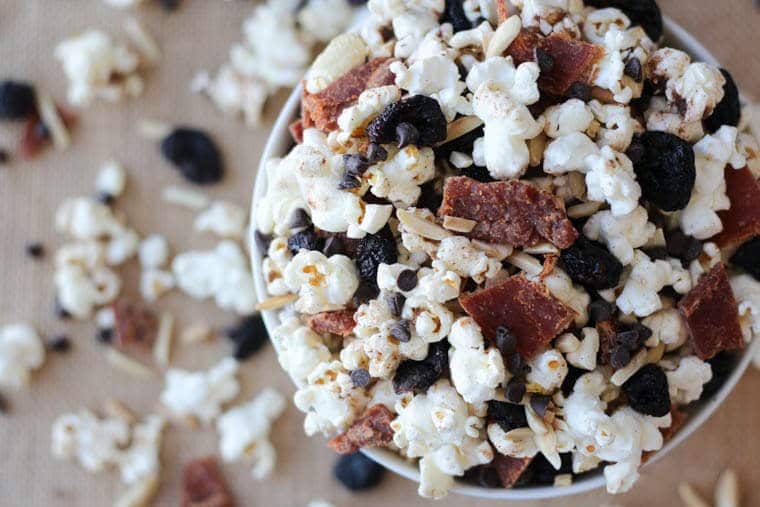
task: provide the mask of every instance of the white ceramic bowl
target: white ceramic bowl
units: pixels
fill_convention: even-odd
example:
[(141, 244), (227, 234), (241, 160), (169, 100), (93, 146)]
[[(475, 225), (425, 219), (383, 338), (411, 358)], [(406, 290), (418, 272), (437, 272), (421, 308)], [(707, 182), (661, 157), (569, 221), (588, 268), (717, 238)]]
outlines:
[[(459, 482), (453, 491), (467, 496), (504, 500), (526, 500), (562, 497), (581, 493), (605, 486), (604, 477), (599, 473), (576, 481), (569, 487), (540, 486), (511, 489), (489, 489)], [(685, 425), (658, 451), (648, 460), (646, 466), (658, 460), (696, 431), (717, 409), (736, 384), (746, 369), (751, 359), (751, 353), (746, 350), (729, 377), (712, 398), (700, 401), (690, 414)], [(257, 202), (266, 192), (266, 173), (264, 169), (265, 161), (271, 158), (284, 156), (293, 144), (288, 125), (298, 117), (301, 91), (299, 87), (293, 91), (279, 115), (264, 149), (253, 192), (253, 211)], [(664, 21), (666, 45), (684, 50), (697, 60), (717, 64), (716, 58), (688, 32), (665, 16)], [(409, 461), (394, 453), (383, 449), (369, 449), (361, 452), (385, 467), (410, 480), (419, 481), (419, 472), (416, 462)], [(251, 241), (251, 259), (256, 291), (260, 301), (268, 296), (261, 268), (262, 257), (255, 246), (255, 242)], [(264, 321), (270, 332), (280, 324), (275, 311), (263, 312)]]

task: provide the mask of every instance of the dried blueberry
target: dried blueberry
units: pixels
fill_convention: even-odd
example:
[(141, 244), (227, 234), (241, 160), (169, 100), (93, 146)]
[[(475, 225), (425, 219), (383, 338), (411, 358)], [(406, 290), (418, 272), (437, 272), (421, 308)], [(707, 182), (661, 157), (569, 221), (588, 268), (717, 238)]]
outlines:
[(644, 148), (637, 162), (633, 164), (636, 175), (641, 187), (643, 198), (665, 211), (675, 211), (683, 208), (689, 203), (696, 176), (694, 152), (690, 144), (676, 135), (665, 132), (649, 131), (637, 137), (636, 141)]
[(585, 102), (588, 102), (591, 98), (591, 87), (587, 84), (581, 81), (576, 81), (570, 85), (566, 93), (568, 98), (575, 98)]
[(397, 286), (401, 291), (406, 292), (413, 290), (417, 286), (418, 280), (416, 271), (409, 269), (405, 269), (398, 275), (397, 280)]
[(400, 342), (406, 343), (410, 341), (411, 337), (410, 322), (407, 320), (400, 320), (393, 325), (390, 330), (391, 336)]
[(678, 228), (665, 232), (666, 246), (667, 253), (671, 256), (680, 259), (684, 264), (688, 264), (699, 256), (702, 251), (703, 246), (701, 241), (685, 234)]
[(358, 451), (357, 453), (341, 456), (336, 463), (333, 470), (335, 477), (347, 488), (352, 491), (366, 490), (375, 486), (379, 483), (383, 476), (384, 468), (365, 456)]
[(290, 228), (296, 229), (311, 226), (311, 219), (307, 212), (302, 208), (296, 208), (293, 212), (291, 216), (290, 223)]
[(643, 78), (643, 71), (641, 63), (639, 59), (635, 57), (631, 57), (626, 63), (624, 70), (624, 74), (632, 78), (636, 82), (641, 82)]
[(268, 334), (263, 319), (260, 314), (256, 314), (244, 318), (236, 325), (227, 329), (226, 332), (227, 337), (234, 343), (234, 357), (239, 360), (244, 360), (249, 358), (261, 349), (266, 343), (268, 339)]
[(670, 400), (668, 383), (666, 375), (662, 369), (656, 365), (651, 363), (644, 366), (622, 385), (623, 392), (627, 395), (630, 407), (640, 413), (656, 417), (662, 417), (670, 412)]
[(405, 392), (413, 392), (417, 393), (424, 392), (446, 373), (448, 362), (448, 351), (449, 345), (447, 340), (442, 341), (430, 344), (428, 354), (422, 361), (407, 360), (402, 362), (396, 370), (393, 380), (394, 389), (397, 394)]
[(488, 420), (497, 423), (506, 432), (510, 431), (514, 429), (528, 426), (527, 420), (524, 407), (517, 404), (501, 402), (494, 400), (488, 401), (487, 416)]
[(352, 382), (354, 386), (360, 388), (364, 388), (368, 386), (371, 380), (371, 377), (369, 373), (366, 369), (360, 368), (350, 372), (350, 377)]
[(511, 403), (519, 404), (524, 396), (527, 390), (526, 384), (524, 382), (517, 380), (513, 377), (507, 384), (505, 388), (505, 398)]
[(554, 67), (554, 58), (546, 51), (540, 47), (537, 46), (534, 50), (534, 59), (539, 68), (541, 73), (547, 73), (552, 71)]
[(173, 163), (187, 180), (199, 184), (208, 184), (220, 181), (223, 175), (223, 171), (221, 155), (215, 143), (205, 132), (196, 129), (180, 127), (175, 129), (161, 141), (161, 151), (164, 157)]
[(756, 280), (760, 280), (760, 236), (757, 236), (741, 245), (730, 259), (733, 264), (742, 268), (748, 273), (753, 276)]
[(33, 242), (28, 244), (27, 243), (25, 250), (27, 255), (32, 258), (37, 259), (44, 257), (45, 251), (44, 247), (41, 243), (37, 242)]
[(321, 240), (313, 229), (309, 228), (298, 232), (290, 236), (287, 242), (290, 252), (295, 255), (302, 249), (309, 250), (321, 250)]
[(462, 0), (445, 0), (445, 6), (444, 11), (440, 19), (440, 23), (448, 22), (452, 25), (454, 33), (461, 31), (471, 29), (473, 25), (466, 15), (463, 6)]
[(34, 88), (28, 83), (9, 80), (0, 82), (0, 119), (5, 120), (14, 120), (27, 118), (36, 111), (36, 96)]
[(378, 143), (390, 143), (399, 141), (398, 137), (397, 128), (401, 123), (408, 123), (416, 128), (419, 133), (418, 146), (431, 146), (446, 139), (447, 131), (447, 122), (438, 103), (435, 99), (422, 95), (415, 95), (386, 106), (381, 112), (367, 127), (367, 134), (371, 142)]
[(404, 295), (399, 293), (395, 292), (388, 294), (386, 301), (389, 309), (392, 315), (396, 317), (400, 316), (402, 312), (404, 304), (406, 299)]
[(630, 20), (632, 25), (640, 25), (645, 31), (651, 40), (657, 43), (661, 39), (663, 32), (663, 23), (661, 11), (655, 0), (586, 0), (584, 4), (599, 8), (606, 8), (610, 7), (620, 9)]
[(614, 309), (612, 304), (602, 299), (598, 299), (591, 302), (588, 306), (588, 315), (589, 317), (588, 326), (595, 326), (597, 323), (609, 320), (612, 316)]
[(624, 367), (631, 361), (630, 352), (629, 348), (623, 345), (618, 345), (612, 348), (610, 353), (610, 357), (609, 361), (611, 366), (616, 370)]
[(48, 344), (49, 348), (53, 351), (57, 352), (64, 353), (69, 351), (71, 347), (71, 341), (69, 337), (65, 335), (59, 335), (50, 340)]
[(361, 282), (359, 286), (356, 291), (352, 297), (353, 305), (357, 307), (368, 302), (369, 301), (376, 298), (379, 295), (380, 291), (376, 284), (369, 282)]
[(724, 94), (723, 99), (718, 103), (709, 117), (704, 120), (704, 124), (705, 130), (711, 133), (717, 131), (722, 125), (736, 126), (739, 124), (741, 113), (741, 107), (738, 88), (730, 73), (724, 69), (719, 69), (726, 80), (723, 88)]
[(618, 284), (623, 267), (619, 260), (601, 244), (590, 240), (581, 235), (573, 245), (561, 252), (561, 258), (568, 274), (573, 281), (597, 290), (612, 288)]
[(359, 241), (357, 247), (356, 262), (359, 273), (361, 279), (368, 282), (376, 283), (378, 266), (382, 263), (388, 264), (392, 264), (396, 262), (398, 258), (397, 248), (396, 243), (390, 228), (386, 226), (376, 234), (366, 236)]
[(498, 326), (495, 331), (494, 341), (497, 348), (503, 355), (510, 355), (516, 351), (517, 343), (517, 339), (513, 332), (504, 326)]

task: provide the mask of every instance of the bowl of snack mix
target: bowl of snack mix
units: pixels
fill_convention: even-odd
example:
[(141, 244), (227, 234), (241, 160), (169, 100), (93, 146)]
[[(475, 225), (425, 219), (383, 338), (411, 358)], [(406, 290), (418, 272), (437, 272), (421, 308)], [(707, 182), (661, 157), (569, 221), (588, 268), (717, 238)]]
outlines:
[(760, 332), (760, 163), (756, 139), (745, 132), (740, 95), (729, 73), (687, 32), (661, 14), (655, 2), (622, 0), (489, 2), (369, 1), (370, 16), (326, 46), (284, 107), (266, 147), (254, 190), (251, 238), (253, 268), (260, 305), (281, 365), (297, 386), (294, 403), (305, 415), (305, 433), (329, 438), (329, 446), (341, 455), (360, 451), (400, 475), (419, 482), (419, 495), (437, 499), (451, 492), (498, 499), (533, 499), (564, 496), (602, 487), (615, 494), (632, 489), (642, 465), (655, 461), (695, 431), (721, 404), (749, 364), (752, 334)]

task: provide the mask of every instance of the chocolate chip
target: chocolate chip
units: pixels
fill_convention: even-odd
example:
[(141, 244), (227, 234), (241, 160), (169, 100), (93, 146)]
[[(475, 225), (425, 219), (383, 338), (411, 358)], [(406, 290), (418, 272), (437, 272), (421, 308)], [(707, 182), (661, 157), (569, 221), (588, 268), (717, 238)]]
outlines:
[(381, 161), (385, 161), (388, 156), (387, 150), (384, 149), (380, 144), (374, 143), (369, 143), (367, 150), (367, 158), (371, 163), (375, 163)]
[(378, 287), (374, 284), (367, 282), (361, 282), (359, 286), (353, 296), (352, 299), (353, 305), (357, 307), (368, 302), (369, 301), (376, 298), (380, 292)]
[(96, 335), (97, 340), (102, 343), (107, 344), (111, 343), (114, 334), (113, 329), (109, 328), (103, 328), (99, 329)]
[(417, 274), (414, 270), (408, 269), (401, 271), (397, 278), (397, 286), (401, 291), (406, 292), (413, 290), (417, 285), (418, 281)]
[(310, 217), (307, 213), (303, 208), (298, 208), (293, 211), (290, 222), (290, 228), (296, 229), (311, 226), (311, 221)]
[(417, 128), (412, 124), (408, 122), (401, 122), (396, 127), (396, 133), (398, 140), (398, 148), (401, 149), (409, 145), (414, 145), (418, 144), (420, 138), (420, 134)]
[(576, 81), (568, 88), (567, 93), (568, 98), (575, 98), (587, 102), (591, 99), (591, 87), (585, 83), (580, 81)]
[(368, 386), (371, 380), (371, 376), (367, 370), (362, 368), (360, 368), (350, 372), (350, 377), (354, 386), (360, 388), (364, 388)]
[(517, 377), (521, 377), (525, 375), (531, 371), (530, 367), (521, 355), (517, 353), (515, 353), (507, 357), (506, 366), (508, 371), (513, 375)]
[(6, 398), (1, 394), (0, 395), (0, 414), (6, 414), (8, 411), (9, 405)]
[(360, 154), (347, 154), (343, 156), (343, 164), (345, 172), (354, 176), (358, 176), (364, 174), (368, 168), (372, 165), (368, 159)]
[(524, 407), (520, 405), (492, 400), (488, 402), (487, 415), (488, 419), (495, 422), (506, 432), (519, 428), (528, 426), (527, 418)]
[(410, 321), (403, 319), (394, 324), (391, 328), (390, 332), (393, 337), (399, 341), (405, 343), (411, 341)]
[(266, 256), (268, 251), (269, 246), (273, 238), (272, 235), (265, 234), (257, 230), (254, 233), (254, 241), (258, 251), (262, 256)]
[(679, 259), (688, 264), (699, 256), (702, 250), (702, 242), (697, 239), (687, 235), (679, 229), (675, 229), (665, 233), (666, 241), (666, 246), (667, 250), (670, 255)]
[(361, 183), (355, 175), (349, 172), (345, 172), (342, 177), (338, 185), (338, 189), (343, 190), (347, 190), (361, 187)]
[(539, 395), (534, 394), (530, 398), (530, 406), (539, 417), (544, 417), (548, 408), (551, 399), (549, 396)]
[(524, 382), (519, 381), (515, 379), (510, 379), (505, 389), (505, 397), (509, 402), (517, 404), (520, 403), (526, 392), (526, 386)]
[(547, 73), (552, 71), (554, 67), (554, 58), (550, 54), (540, 47), (536, 47), (534, 50), (534, 59), (536, 63), (539, 67), (541, 73)]
[(631, 57), (627, 62), (624, 68), (624, 74), (630, 77), (639, 84), (643, 80), (642, 66), (640, 60), (635, 57)]
[(503, 326), (496, 327), (495, 338), (495, 344), (499, 351), (504, 355), (509, 355), (515, 352), (517, 344), (517, 338), (509, 329)]
[(115, 201), (115, 197), (111, 194), (107, 192), (99, 192), (95, 195), (95, 199), (99, 202), (107, 206), (111, 206)]
[(630, 352), (628, 348), (622, 345), (618, 345), (613, 348), (610, 354), (610, 365), (615, 369), (619, 369), (625, 367), (630, 361)]
[(0, 164), (6, 164), (10, 159), (10, 155), (7, 150), (3, 149), (0, 149)]
[(617, 333), (615, 337), (615, 342), (620, 345), (626, 347), (630, 351), (637, 349), (640, 345), (640, 341), (638, 332), (634, 330), (628, 330)]
[(44, 247), (41, 243), (37, 242), (33, 242), (28, 244), (27, 243), (25, 250), (27, 255), (32, 258), (37, 259), (44, 257), (45, 252)]
[(323, 249), (323, 254), (328, 257), (335, 255), (339, 255), (344, 254), (344, 244), (341, 238), (337, 236), (329, 236), (325, 241)]
[(53, 338), (48, 344), (50, 349), (54, 351), (63, 353), (69, 351), (71, 347), (71, 343), (69, 337), (65, 335), (60, 335)]
[(610, 303), (602, 299), (598, 299), (591, 302), (588, 307), (589, 322), (588, 323), (589, 326), (595, 326), (597, 323), (609, 320), (612, 316), (614, 309)]
[(388, 294), (386, 301), (390, 311), (393, 316), (398, 317), (401, 315), (406, 298), (403, 294), (395, 292)]

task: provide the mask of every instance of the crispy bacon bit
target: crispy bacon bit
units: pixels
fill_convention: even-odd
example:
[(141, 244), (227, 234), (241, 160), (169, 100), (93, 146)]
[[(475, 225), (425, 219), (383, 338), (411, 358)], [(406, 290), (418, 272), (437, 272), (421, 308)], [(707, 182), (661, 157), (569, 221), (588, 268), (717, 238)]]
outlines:
[(741, 349), (744, 344), (740, 327), (737, 306), (729, 281), (724, 264), (719, 262), (709, 273), (702, 276), (696, 286), (679, 302), (678, 307), (685, 320), (691, 336), (692, 345), (697, 356), (703, 360), (710, 359), (720, 351), (727, 350)]
[(302, 128), (308, 128), (314, 126), (323, 131), (328, 132), (337, 129), (337, 119), (342, 111), (356, 101), (359, 96), (365, 89), (393, 84), (395, 77), (389, 69), (392, 59), (386, 58), (376, 58), (364, 64), (353, 69), (332, 83), (328, 87), (316, 94), (310, 94), (304, 90), (302, 101)]
[(355, 326), (355, 322), (353, 316), (354, 312), (350, 310), (340, 310), (320, 313), (308, 317), (308, 324), (311, 329), (320, 334), (329, 333), (345, 337), (351, 334)]
[(599, 360), (600, 364), (609, 364), (610, 353), (613, 347), (617, 331), (615, 324), (612, 320), (608, 320), (602, 321), (596, 323), (597, 332), (599, 333), (600, 339)]
[(301, 144), (303, 141), (303, 123), (300, 118), (289, 125), (289, 131), (293, 139), (297, 144)]
[(504, 488), (509, 488), (513, 487), (520, 477), (530, 465), (533, 459), (528, 457), (524, 458), (517, 458), (496, 453), (491, 465), (495, 469)]
[(600, 46), (586, 42), (575, 40), (561, 34), (553, 34), (548, 37), (543, 37), (534, 32), (523, 30), (507, 50), (507, 54), (512, 56), (516, 66), (527, 61), (533, 61), (535, 48), (540, 47), (553, 58), (554, 65), (551, 71), (541, 73), (538, 83), (542, 92), (558, 96), (564, 96), (572, 84), (579, 81), (590, 85), (595, 64), (602, 58), (604, 51)]
[(544, 286), (527, 280), (522, 276), (517, 275), (506, 279), (496, 285), (471, 293), (462, 294), (458, 300), (464, 309), (481, 327), (485, 335), (490, 339), (494, 339), (497, 326), (504, 326), (511, 330), (517, 338), (517, 350), (524, 358), (529, 358), (542, 350), (550, 341), (571, 324), (576, 315), (574, 311), (550, 295)]
[(332, 439), (328, 444), (331, 449), (340, 454), (352, 454), (361, 448), (370, 447), (381, 447), (391, 443), (393, 436), (393, 431), (390, 425), (395, 416), (389, 409), (382, 404), (378, 404), (367, 409), (363, 416), (355, 421), (346, 432)]
[(158, 320), (155, 313), (140, 304), (130, 302), (124, 299), (120, 299), (113, 303), (112, 307), (115, 315), (115, 321), (113, 343), (117, 348), (124, 349), (137, 348), (145, 350), (151, 347), (156, 337), (158, 325)]
[(234, 507), (234, 502), (219, 471), (217, 462), (214, 457), (210, 456), (191, 461), (185, 465), (183, 472), (183, 488), (182, 507)]
[(496, 0), (496, 6), (498, 18), (498, 23), (501, 24), (509, 18), (509, 8), (508, 4), (506, 0)]
[(726, 191), (731, 204), (730, 209), (718, 212), (723, 225), (723, 231), (712, 240), (722, 247), (736, 246), (753, 237), (760, 234), (760, 183), (753, 176), (751, 172), (747, 167), (737, 170), (727, 166), (725, 170)]
[(438, 212), (440, 216), (456, 216), (473, 220), (478, 223), (467, 236), (491, 243), (508, 244), (515, 246), (532, 246), (547, 239), (559, 248), (569, 248), (579, 236), (566, 214), (563, 202), (552, 194), (520, 181), (500, 181), (488, 183), (482, 183), (467, 177), (449, 177), (445, 184), (442, 204)]

